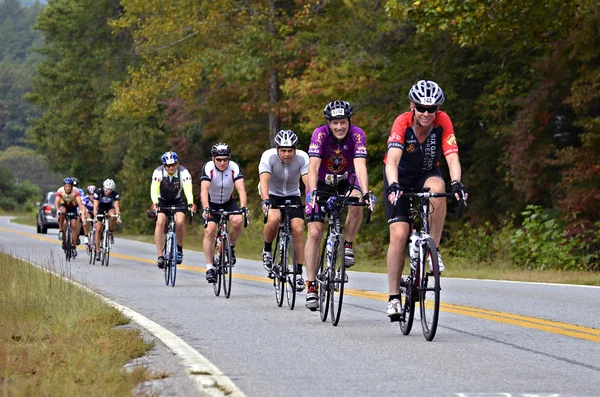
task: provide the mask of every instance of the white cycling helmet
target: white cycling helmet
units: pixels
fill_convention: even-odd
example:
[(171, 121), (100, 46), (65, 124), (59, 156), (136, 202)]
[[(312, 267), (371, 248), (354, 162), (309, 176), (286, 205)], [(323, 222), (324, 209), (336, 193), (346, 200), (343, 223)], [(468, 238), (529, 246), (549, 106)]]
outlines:
[(106, 179), (103, 183), (103, 188), (107, 189), (114, 190), (115, 186), (115, 182), (111, 179)]
[(289, 130), (282, 130), (277, 133), (274, 139), (277, 148), (286, 147), (292, 148), (296, 148), (298, 143), (298, 137), (293, 131)]
[(436, 82), (428, 80), (421, 80), (411, 87), (408, 95), (410, 100), (414, 103), (418, 105), (429, 106), (439, 106), (444, 102), (445, 98), (442, 90)]

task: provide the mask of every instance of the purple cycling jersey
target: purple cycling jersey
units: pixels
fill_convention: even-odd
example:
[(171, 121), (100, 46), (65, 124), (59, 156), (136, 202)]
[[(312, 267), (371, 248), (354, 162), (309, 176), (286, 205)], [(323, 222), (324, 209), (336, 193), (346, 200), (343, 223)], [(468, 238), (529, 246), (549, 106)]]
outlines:
[(316, 128), (313, 133), (309, 147), (308, 153), (309, 157), (317, 157), (322, 159), (318, 174), (319, 179), (332, 186), (334, 174), (342, 180), (348, 179), (351, 183), (355, 183), (355, 179), (354, 158), (367, 158), (366, 138), (364, 131), (355, 125), (351, 125), (348, 134), (340, 141), (332, 134), (328, 125), (324, 124)]

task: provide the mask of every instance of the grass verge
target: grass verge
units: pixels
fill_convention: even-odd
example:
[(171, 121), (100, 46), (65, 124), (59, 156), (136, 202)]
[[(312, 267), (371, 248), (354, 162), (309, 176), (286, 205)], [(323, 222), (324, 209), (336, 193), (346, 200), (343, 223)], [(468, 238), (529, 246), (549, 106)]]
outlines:
[(30, 264), (0, 252), (0, 345), (0, 371), (4, 395), (15, 396), (57, 395), (64, 396), (91, 395), (101, 396), (132, 395), (139, 384), (155, 377), (143, 367), (126, 372), (123, 368), (131, 359), (143, 356), (154, 344), (142, 341), (138, 331), (121, 327), (130, 321), (117, 310), (109, 306), (98, 297)]

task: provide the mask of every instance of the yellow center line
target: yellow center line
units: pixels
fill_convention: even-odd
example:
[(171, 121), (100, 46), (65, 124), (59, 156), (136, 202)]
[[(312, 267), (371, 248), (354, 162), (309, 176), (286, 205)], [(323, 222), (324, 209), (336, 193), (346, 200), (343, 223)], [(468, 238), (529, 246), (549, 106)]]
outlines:
[[(594, 328), (533, 317), (466, 306), (441, 302), (440, 305), (440, 310), (445, 312), (467, 316), (526, 328), (539, 330), (555, 334), (593, 341), (600, 342), (600, 330)], [(350, 289), (344, 289), (345, 295), (382, 301), (388, 301), (388, 295), (380, 292)], [(0, 227), (0, 231), (4, 231), (9, 233), (22, 235), (44, 241), (60, 244), (60, 242), (55, 239), (25, 232), (17, 231)], [(272, 280), (266, 277), (234, 273), (232, 278), (264, 283), (272, 284)], [(133, 256), (111, 252), (111, 256), (123, 259), (156, 265), (154, 260)], [(182, 264), (177, 267), (180, 269), (203, 273), (207, 270), (203, 267)], [(86, 247), (80, 245), (79, 248), (83, 249)]]

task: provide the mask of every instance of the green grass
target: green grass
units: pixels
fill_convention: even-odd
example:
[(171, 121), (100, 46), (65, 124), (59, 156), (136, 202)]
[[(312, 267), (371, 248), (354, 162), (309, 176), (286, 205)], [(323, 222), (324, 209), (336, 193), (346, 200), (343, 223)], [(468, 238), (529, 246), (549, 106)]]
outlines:
[[(521, 269), (502, 261), (497, 261), (485, 264), (474, 265), (466, 259), (453, 257), (444, 252), (442, 246), (442, 252), (446, 269), (443, 276), (448, 277), (521, 281), (592, 285), (600, 286), (600, 273), (580, 271), (532, 270)], [(261, 260), (263, 240), (262, 230), (264, 225), (262, 218), (253, 220), (243, 232), (236, 246), (236, 256), (256, 260)], [(381, 273), (387, 273), (387, 267), (385, 257), (385, 252), (373, 252), (369, 242), (360, 241), (360, 231), (355, 246), (356, 264), (351, 270)], [(197, 222), (193, 225), (186, 225), (185, 250), (202, 251), (203, 228), (201, 222)], [(35, 226), (35, 214), (22, 214), (6, 214), (18, 217), (13, 222)], [(153, 232), (146, 235), (134, 235), (120, 234), (121, 237), (154, 244)]]
[(107, 305), (98, 297), (77, 287), (73, 284), (4, 253), (0, 253), (0, 344), (0, 373), (3, 379), (3, 396), (38, 396), (46, 395), (67, 396), (90, 395), (101, 396), (132, 395), (136, 385), (155, 377), (143, 368), (137, 368), (130, 372), (122, 369), (131, 359), (143, 356), (153, 346), (141, 339), (138, 331), (120, 327), (130, 322), (118, 310)]

